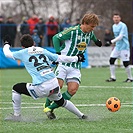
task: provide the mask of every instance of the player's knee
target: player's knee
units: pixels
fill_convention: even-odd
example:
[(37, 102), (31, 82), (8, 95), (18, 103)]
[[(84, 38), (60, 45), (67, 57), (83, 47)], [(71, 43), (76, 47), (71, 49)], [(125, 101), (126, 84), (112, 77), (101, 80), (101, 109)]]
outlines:
[(67, 89), (69, 94), (73, 96), (74, 95), (75, 95), (78, 89), (78, 87), (70, 87), (69, 85), (68, 89)]
[(20, 85), (19, 84), (15, 84), (13, 87), (13, 91), (14, 90), (17, 92), (19, 92)]
[(129, 65), (129, 61), (124, 61), (123, 63), (124, 67), (128, 67)]
[(69, 94), (73, 96), (74, 95), (76, 94), (77, 90), (75, 89), (70, 89), (72, 90), (68, 90)]
[(17, 93), (22, 94), (26, 94), (26, 92), (28, 92), (26, 88), (26, 83), (18, 83), (13, 86), (13, 91), (14, 89)]
[(59, 106), (64, 106), (62, 105), (66, 102), (65, 101), (63, 97), (59, 100), (57, 101), (53, 101)]
[(112, 65), (114, 65), (116, 58), (110, 58), (109, 63)]

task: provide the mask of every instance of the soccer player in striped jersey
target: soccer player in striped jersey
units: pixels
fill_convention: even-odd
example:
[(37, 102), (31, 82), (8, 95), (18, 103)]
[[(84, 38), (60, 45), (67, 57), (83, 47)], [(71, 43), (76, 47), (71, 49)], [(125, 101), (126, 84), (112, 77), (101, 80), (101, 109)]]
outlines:
[[(85, 52), (86, 49), (91, 40), (93, 40), (97, 46), (101, 47), (102, 46), (102, 42), (96, 38), (96, 37), (93, 31), (95, 27), (99, 24), (99, 19), (97, 15), (93, 13), (87, 13), (89, 14), (85, 14), (82, 19), (81, 24), (69, 28), (57, 34), (53, 37), (53, 44), (57, 54), (72, 56), (80, 54)], [(59, 63), (57, 68), (55, 72), (56, 76), (57, 76), (60, 87), (61, 88), (63, 87), (64, 81), (66, 81), (67, 87), (67, 91), (63, 93), (64, 100), (65, 99), (70, 100), (72, 96), (76, 93), (79, 87), (81, 77), (81, 73), (80, 71), (81, 67), (81, 63), (77, 62), (73, 63)], [(50, 102), (49, 99), (47, 99), (45, 104), (44, 105), (44, 113), (51, 112), (51, 119), (53, 116), (53, 119), (57, 117), (54, 115), (53, 110), (59, 106), (55, 103), (50, 104), (51, 100)]]
[(58, 82), (58, 81), (54, 73), (51, 69), (49, 63), (50, 65), (50, 61), (67, 62), (77, 62), (84, 61), (84, 57), (83, 54), (79, 54), (76, 56), (68, 56), (55, 54), (51, 53), (45, 49), (38, 47), (34, 47), (34, 42), (31, 36), (27, 34), (24, 34), (20, 40), (22, 45), (25, 48), (23, 49), (15, 52), (11, 52), (9, 48), (10, 48), (10, 41), (9, 37), (6, 36), (5, 41), (4, 39), (5, 44), (3, 48), (3, 53), (4, 51), (5, 56), (13, 59), (20, 60), (24, 63), (26, 69), (32, 78), (32, 83), (18, 83), (13, 86), (12, 93), (12, 100), (14, 113), (10, 116), (5, 119), (5, 120), (16, 121), (21, 121), (21, 95), (23, 94), (31, 97), (35, 99), (41, 98), (48, 97), (49, 100), (54, 101), (59, 106), (61, 106), (65, 108), (76, 115), (80, 118), (84, 119), (88, 117), (86, 116), (78, 110), (73, 103), (68, 100), (64, 100), (60, 92), (60, 88)]
[(115, 42), (115, 46), (112, 52), (111, 53), (109, 63), (110, 61), (110, 71), (111, 77), (105, 81), (108, 82), (114, 82), (116, 81), (115, 68), (115, 64), (114, 64), (117, 58), (119, 59), (120, 58), (122, 59), (124, 67), (125, 67), (127, 75), (127, 79), (123, 82), (133, 82), (132, 74), (131, 73), (131, 69), (129, 65), (130, 63), (130, 47), (128, 39), (128, 30), (126, 24), (121, 21), (121, 18), (119, 14), (117, 13), (113, 15), (113, 19), (114, 23), (112, 27), (113, 29), (114, 37), (116, 37), (109, 42), (110, 44), (114, 44)]

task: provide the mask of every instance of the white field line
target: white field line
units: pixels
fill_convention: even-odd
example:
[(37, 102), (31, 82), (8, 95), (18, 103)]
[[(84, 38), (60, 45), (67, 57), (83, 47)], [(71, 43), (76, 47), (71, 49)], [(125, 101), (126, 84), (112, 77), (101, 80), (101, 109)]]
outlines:
[[(123, 86), (125, 85), (121, 86), (78, 86), (81, 88), (126, 88), (124, 89), (129, 88), (133, 88), (133, 84), (130, 85), (132, 86)], [(6, 89), (7, 88), (11, 88), (11, 86), (3, 86), (0, 85), (0, 89), (2, 89), (2, 87), (4, 87)], [(66, 85), (62, 86), (66, 88), (67, 86)], [(2, 90), (0, 90), (0, 91), (1, 91)]]
[[(28, 107), (30, 106), (23, 107), (23, 106), (20, 108), (25, 109), (38, 109), (36, 108), (40, 109), (38, 108), (43, 108), (43, 104), (41, 103), (22, 103), (22, 105), (35, 105), (33, 106)], [(104, 107), (106, 105), (104, 104), (75, 104), (75, 106), (80, 107), (98, 107), (96, 106), (100, 107)], [(124, 107), (133, 107), (133, 103), (121, 103), (121, 106)], [(2, 107), (4, 108), (0, 108), (0, 110), (12, 109), (12, 107)], [(0, 104), (13, 104), (10, 102), (3, 102)], [(37, 105), (42, 105), (40, 106), (35, 106)]]
[[(21, 105), (42, 105), (43, 107), (43, 103), (31, 102), (33, 103), (22, 102)], [(81, 105), (85, 106), (94, 105), (98, 106), (99, 105), (104, 105), (102, 104), (77, 104), (79, 107), (80, 105), (83, 106)], [(0, 106), (2, 104), (12, 104), (12, 102), (6, 102), (2, 101), (4, 102), (0, 102)], [(123, 105), (133, 105), (133, 101), (132, 103), (120, 103)]]
[(125, 89), (129, 88), (133, 88), (133, 86), (79, 86), (82, 88), (121, 88)]

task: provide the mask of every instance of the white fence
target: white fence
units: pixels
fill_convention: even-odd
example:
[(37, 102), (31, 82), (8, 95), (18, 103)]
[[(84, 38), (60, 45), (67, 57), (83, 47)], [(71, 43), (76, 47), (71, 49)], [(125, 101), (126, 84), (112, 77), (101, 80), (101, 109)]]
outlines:
[[(94, 47), (96, 46), (92, 47), (94, 46), (90, 46), (87, 48), (88, 52), (88, 60), (89, 66), (101, 67), (102, 66), (109, 66), (109, 60), (111, 52), (113, 48), (111, 47)], [(120, 59), (115, 62), (116, 65), (121, 66), (122, 65), (122, 61)]]

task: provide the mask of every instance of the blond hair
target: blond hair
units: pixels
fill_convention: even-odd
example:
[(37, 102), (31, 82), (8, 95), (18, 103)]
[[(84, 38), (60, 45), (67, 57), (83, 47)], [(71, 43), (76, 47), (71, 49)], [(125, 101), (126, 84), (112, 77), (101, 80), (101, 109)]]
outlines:
[(84, 15), (81, 21), (81, 24), (85, 24), (83, 23), (88, 24), (93, 24), (98, 25), (99, 24), (99, 20), (98, 15), (97, 15), (93, 13), (88, 13)]

